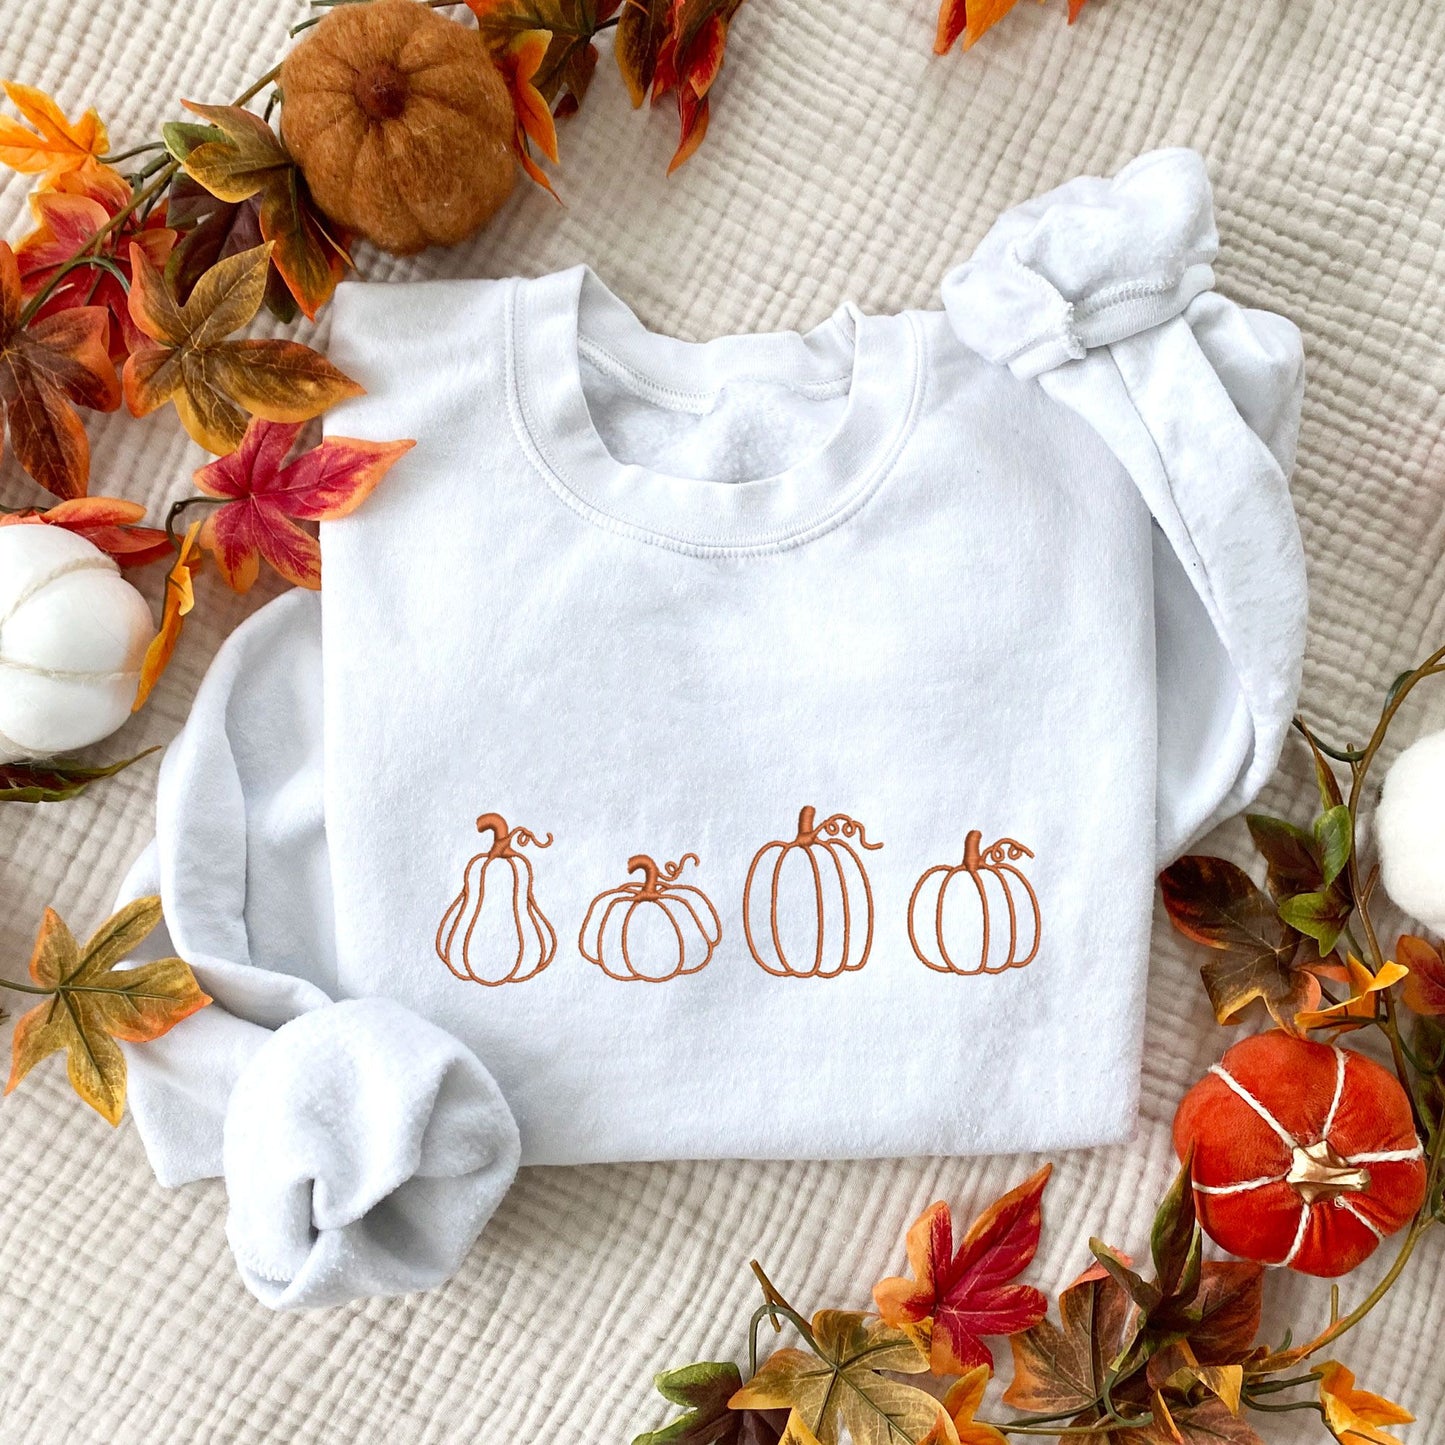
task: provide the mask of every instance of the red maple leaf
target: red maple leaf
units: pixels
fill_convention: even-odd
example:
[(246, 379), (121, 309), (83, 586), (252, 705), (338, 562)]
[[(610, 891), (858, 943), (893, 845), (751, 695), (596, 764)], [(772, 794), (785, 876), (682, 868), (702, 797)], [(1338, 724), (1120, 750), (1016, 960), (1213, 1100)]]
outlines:
[(297, 525), (297, 521), (334, 520), (354, 510), (379, 482), (394, 462), (415, 444), (410, 440), (380, 443), (333, 436), (286, 464), (302, 424), (282, 424), (259, 419), (251, 421), (237, 449), (196, 471), (195, 480), (202, 491), (225, 502), (208, 514), (199, 536), (200, 545), (213, 554), (224, 578), (232, 588), (243, 593), (255, 582), (261, 557), (291, 583), (313, 589), (320, 587), (321, 552), (316, 537)]
[(874, 1300), (885, 1323), (910, 1331), (930, 1350), (930, 1372), (939, 1375), (961, 1375), (983, 1364), (992, 1369), (992, 1354), (982, 1337), (1012, 1335), (1037, 1325), (1047, 1312), (1047, 1298), (1035, 1287), (1010, 1283), (1034, 1259), (1041, 1233), (1041, 1197), (1052, 1168), (1047, 1165), (994, 1203), (972, 1223), (955, 1253), (949, 1205), (938, 1201), (925, 1210), (908, 1232), (905, 1249), (915, 1278), (887, 1277), (874, 1288)]
[[(29, 300), (68, 263), (78, 256), (132, 199), (131, 186), (108, 166), (92, 165), (62, 176), (53, 190), (34, 193), (28, 199), (38, 227), (14, 248), (25, 298)], [(155, 267), (163, 268), (176, 240), (176, 232), (165, 226), (163, 209), (141, 223), (133, 216), (105, 236), (92, 263), (77, 266), (62, 275), (36, 315), (43, 318), (80, 306), (104, 307), (110, 319), (108, 350), (113, 361), (121, 361), (146, 340), (131, 320), (126, 292), (131, 278), (130, 244), (138, 244)]]

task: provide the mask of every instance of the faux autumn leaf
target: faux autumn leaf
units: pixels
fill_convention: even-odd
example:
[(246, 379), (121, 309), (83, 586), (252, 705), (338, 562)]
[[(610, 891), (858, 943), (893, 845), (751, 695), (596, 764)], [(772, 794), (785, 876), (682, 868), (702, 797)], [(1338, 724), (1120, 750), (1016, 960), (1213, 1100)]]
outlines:
[(394, 463), (415, 444), (410, 439), (386, 444), (333, 436), (286, 464), (286, 459), (299, 434), (300, 424), (284, 425), (261, 420), (252, 422), (237, 450), (195, 472), (196, 485), (209, 496), (226, 499), (225, 504), (210, 511), (201, 528), (200, 544), (214, 555), (226, 583), (243, 593), (255, 582), (261, 557), (292, 584), (314, 589), (320, 587), (320, 551), (316, 538), (296, 525), (296, 520), (321, 521), (342, 518), (362, 503)]
[(136, 696), (132, 706), (133, 714), (144, 705), (173, 656), (185, 617), (194, 609), (193, 577), (201, 559), (195, 554), (196, 540), (201, 527), (201, 521), (191, 523), (182, 541), (174, 563), (167, 574), (161, 626), (149, 645), (142, 661)]
[(116, 966), (136, 949), (162, 919), (161, 903), (158, 897), (143, 897), (126, 906), (99, 928), (81, 949), (59, 915), (47, 908), (29, 966), (31, 981), (54, 994), (20, 1018), (14, 1030), (12, 1069), (5, 1093), (9, 1094), (36, 1064), (56, 1051), (66, 1051), (69, 1078), (78, 1095), (112, 1124), (118, 1124), (125, 1106), (126, 1061), (115, 1041), (142, 1042), (155, 1039), (211, 1001), (200, 989), (188, 965), (174, 957), (122, 970)]
[(1414, 1013), (1429, 1017), (1445, 1017), (1445, 961), (1440, 952), (1425, 940), (1411, 935), (1401, 935), (1396, 946), (1396, 961), (1410, 970), (1402, 989), (1402, 1000)]
[(1272, 902), (1240, 868), (1224, 859), (1190, 855), (1176, 861), (1159, 876), (1164, 905), (1176, 930), (1222, 955), (1204, 964), (1200, 971), (1219, 1023), (1235, 1023), (1243, 1010), (1256, 999), (1262, 1001), (1278, 1025), (1293, 1032), (1296, 1013), (1317, 1007), (1322, 997), (1318, 980), (1297, 961), (1300, 935), (1281, 920)]
[(928, 1368), (926, 1359), (906, 1334), (859, 1312), (823, 1310), (810, 1322), (817, 1353), (789, 1347), (776, 1351), (749, 1382), (730, 1398), (733, 1409), (793, 1409), (820, 1445), (838, 1445), (845, 1428), (853, 1445), (918, 1445), (937, 1424), (943, 1411), (938, 1401), (924, 1391), (877, 1372), (920, 1374)]
[(24, 174), (43, 174), (45, 184), (53, 183), (59, 176), (92, 164), (109, 149), (106, 129), (94, 109), (87, 109), (76, 122), (70, 122), (53, 99), (39, 89), (7, 80), (3, 85), (4, 92), (33, 130), (8, 117), (0, 117), (0, 163)]
[(536, 76), (544, 64), (553, 36), (546, 30), (519, 31), (493, 51), (495, 61), (508, 89), (516, 116), (513, 146), (519, 161), (528, 177), (555, 197), (556, 193), (550, 180), (531, 155), (530, 146), (535, 144), (545, 157), (555, 163), (558, 159), (556, 127), (548, 102), (536, 86)]
[(131, 248), (134, 277), (129, 304), (134, 323), (155, 343), (135, 352), (127, 359), (123, 377), (125, 397), (132, 414), (143, 417), (171, 400), (191, 437), (211, 452), (227, 453), (239, 445), (246, 428), (247, 413), (276, 422), (302, 422), (362, 389), (321, 355), (300, 343), (275, 339), (226, 339), (253, 319), (263, 299), (272, 248), (269, 243), (217, 263), (206, 272), (182, 306), (172, 288), (138, 248)]
[(584, 99), (599, 57), (593, 40), (600, 28), (617, 14), (623, 0), (465, 0), (477, 20), (480, 33), (497, 59), (511, 42), (526, 32), (546, 32), (549, 38), (543, 57), (530, 78), (545, 102), (559, 113), (574, 112)]
[(166, 127), (166, 145), (189, 177), (222, 203), (236, 205), (254, 199), (261, 240), (272, 244), (271, 262), (306, 317), (313, 320), (351, 264), (343, 245), (332, 237), (311, 201), (301, 172), (266, 120), (242, 107), (183, 103), (211, 124), (204, 127), (174, 125)]
[(116, 498), (86, 496), (61, 502), (46, 510), (32, 509), (0, 516), (0, 526), (18, 524), (47, 524), (57, 526), (83, 537), (124, 568), (144, 566), (170, 554), (171, 544), (164, 530), (140, 525), (145, 515), (144, 505)]
[[(979, 1366), (965, 1374), (950, 1387), (943, 1399), (944, 1408), (953, 1425), (953, 1436), (960, 1445), (1007, 1445), (1007, 1438), (993, 1426), (975, 1419), (976, 1414), (983, 1401), (984, 1395), (991, 1373), (987, 1367)], [(948, 1438), (941, 1423), (935, 1428), (937, 1445), (943, 1445)]]
[(874, 1300), (884, 1321), (897, 1328), (917, 1330), (929, 1351), (931, 1372), (938, 1375), (963, 1374), (981, 1365), (992, 1368), (993, 1356), (982, 1337), (1012, 1335), (1036, 1325), (1047, 1313), (1047, 1299), (1034, 1287), (1009, 1283), (1032, 1261), (1038, 1247), (1041, 1228), (1041, 1197), (1052, 1168), (1047, 1164), (1032, 1177), (1003, 1196), (973, 1222), (955, 1253), (950, 1209), (943, 1201), (929, 1206), (909, 1230), (905, 1245), (914, 1280), (891, 1276), (874, 1287)]
[(652, 87), (659, 55), (669, 33), (674, 9), (674, 0), (627, 0), (620, 13), (614, 39), (614, 55), (635, 109), (642, 105)]
[[(51, 190), (33, 193), (28, 199), (37, 227), (14, 248), (26, 301), (48, 285), (52, 287), (36, 315), (44, 318), (78, 306), (102, 306), (110, 320), (108, 351), (117, 363), (144, 340), (129, 316), (126, 293), (131, 277), (129, 250), (132, 243), (141, 247), (156, 266), (164, 265), (175, 243), (177, 233), (166, 225), (161, 212), (141, 221), (132, 213), (119, 225), (107, 230), (134, 198), (130, 185), (115, 170), (96, 164), (61, 176)], [(60, 271), (91, 246), (104, 231), (91, 263)]]
[(1005, 1403), (1028, 1413), (1063, 1415), (1088, 1409), (1101, 1393), (1110, 1366), (1124, 1348), (1132, 1305), (1124, 1289), (1100, 1267), (1094, 1266), (1061, 1293), (1059, 1300), (1062, 1330), (1045, 1318), (1029, 1330), (1009, 1338), (1015, 1367), (1013, 1379), (1003, 1397)]
[(653, 76), (653, 102), (670, 93), (675, 93), (679, 113), (680, 141), (667, 169), (670, 175), (695, 153), (707, 133), (710, 111), (709, 93), (723, 65), (729, 24), (740, 6), (742, 0), (673, 0), (671, 26), (658, 51)]
[(120, 403), (120, 391), (107, 350), (108, 321), (104, 310), (95, 306), (77, 307), (21, 326), (23, 301), (20, 275), (14, 252), (0, 240), (0, 403), (4, 407), (11, 441), (22, 468), (44, 488), (64, 500), (85, 495), (89, 473), (89, 442), (74, 407), (113, 412)]
[(1386, 961), (1375, 975), (1357, 958), (1351, 955), (1345, 960), (1350, 989), (1349, 998), (1322, 1009), (1301, 1012), (1296, 1017), (1296, 1025), (1304, 1030), (1331, 1028), (1336, 1035), (1373, 1023), (1377, 1013), (1377, 996), (1407, 977), (1408, 969), (1395, 962)]
[[(934, 50), (937, 55), (947, 54), (962, 35), (964, 50), (969, 49), (994, 25), (1012, 10), (1018, 0), (941, 0)], [(1069, 0), (1067, 23), (1072, 25), (1084, 7), (1085, 0)]]
[(157, 750), (153, 747), (133, 756), (105, 766), (86, 766), (59, 759), (49, 759), (43, 762), (0, 764), (0, 802), (19, 802), (30, 803), (66, 801), (83, 793), (91, 782), (114, 775)]
[(1121, 1445), (1263, 1445), (1261, 1438), (1247, 1421), (1233, 1414), (1219, 1397), (1211, 1396), (1194, 1406), (1172, 1405), (1157, 1399), (1154, 1412), (1156, 1417), (1152, 1425), (1141, 1430), (1114, 1433), (1107, 1437), (1111, 1441), (1118, 1440)]
[(738, 1367), (731, 1362), (699, 1362), (657, 1375), (654, 1384), (666, 1400), (683, 1408), (686, 1413), (663, 1427), (636, 1437), (631, 1445), (777, 1445), (780, 1433), (771, 1427), (754, 1411), (731, 1409), (728, 1402), (743, 1384)]
[(1399, 1438), (1385, 1431), (1381, 1426), (1411, 1423), (1415, 1417), (1402, 1407), (1382, 1396), (1356, 1388), (1354, 1374), (1342, 1364), (1329, 1360), (1320, 1366), (1319, 1393), (1326, 1423), (1341, 1445), (1400, 1445)]

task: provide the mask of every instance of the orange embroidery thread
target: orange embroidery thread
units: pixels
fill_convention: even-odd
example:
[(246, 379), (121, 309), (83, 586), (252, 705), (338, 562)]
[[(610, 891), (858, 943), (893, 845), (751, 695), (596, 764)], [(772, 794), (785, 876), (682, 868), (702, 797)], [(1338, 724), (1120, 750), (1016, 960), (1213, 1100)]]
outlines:
[[(549, 832), (543, 840), (524, 828), (510, 828), (498, 813), (484, 813), (476, 821), (477, 832), (492, 835), (491, 849), (473, 856), (465, 867), (462, 889), (443, 914), (436, 936), (436, 953), (457, 978), (489, 986), (528, 980), (550, 965), (556, 953), (556, 932), (536, 902), (533, 890), (534, 876), (530, 860), (517, 851), (526, 845), (547, 849), (554, 840)], [(486, 961), (472, 958), (472, 941), (487, 899), (488, 874), (500, 874), (503, 897), (507, 891), (517, 941), (515, 954), (505, 972), (499, 972)]]
[[(873, 937), (874, 905), (866, 867), (850, 840), (856, 838), (860, 847), (874, 852), (885, 845), (867, 841), (863, 825), (845, 814), (836, 814), (817, 824), (815, 808), (805, 805), (800, 812), (797, 836), (791, 841), (773, 840), (757, 852), (748, 871), (743, 898), (744, 931), (751, 956), (764, 970), (778, 977), (834, 977), (842, 972), (860, 970), (867, 962)], [(786, 866), (799, 859), (810, 869), (817, 914), (810, 966), (794, 966), (783, 943), (778, 912), (780, 886)], [(861, 950), (856, 950), (855, 903), (861, 903), (866, 922)], [(836, 877), (838, 890), (830, 899), (824, 877)], [(758, 934), (772, 947), (768, 954), (759, 947)], [(763, 886), (754, 890), (761, 870)]]
[[(910, 942), (919, 960), (935, 971), (960, 975), (995, 974), (1028, 965), (1037, 956), (1041, 937), (1041, 915), (1037, 897), (1028, 879), (1015, 864), (1020, 858), (1034, 858), (1031, 850), (1010, 838), (1001, 838), (987, 848), (980, 848), (982, 832), (972, 829), (966, 837), (961, 863), (936, 865), (921, 875), (910, 898), (908, 920)], [(969, 878), (977, 892), (981, 931), (979, 961), (971, 966), (959, 965), (951, 955), (945, 937), (945, 902), (950, 885), (963, 876)], [(991, 920), (990, 879), (1006, 905), (1008, 917), (1008, 949), (991, 953), (998, 941)], [(1029, 915), (1024, 936), (1030, 941), (1027, 955), (1020, 957), (1020, 918), (1014, 890), (1020, 884)], [(930, 923), (924, 941), (939, 954), (937, 961), (928, 955), (919, 939), (920, 903)]]
[[(618, 981), (664, 982), (699, 971), (709, 963), (721, 938), (722, 925), (714, 905), (700, 888), (675, 882), (688, 862), (699, 865), (698, 855), (690, 853), (660, 868), (649, 855), (635, 855), (628, 860), (628, 873), (642, 873), (640, 882), (626, 882), (597, 896), (590, 905), (579, 934), (579, 948), (584, 958)], [(669, 922), (676, 937), (676, 956), (660, 969), (635, 961), (629, 948), (629, 930), (640, 911), (653, 908)], [(614, 943), (621, 960), (619, 972), (607, 958), (613, 947), (608, 927), (620, 912), (620, 923)]]

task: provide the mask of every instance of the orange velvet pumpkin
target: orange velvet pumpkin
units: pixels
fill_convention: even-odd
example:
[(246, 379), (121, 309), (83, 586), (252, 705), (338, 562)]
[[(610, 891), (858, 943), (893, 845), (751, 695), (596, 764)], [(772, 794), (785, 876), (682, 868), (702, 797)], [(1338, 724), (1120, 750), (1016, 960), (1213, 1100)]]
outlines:
[(510, 193), (515, 179), (514, 112), (505, 82), (479, 33), (443, 16), (418, 0), (374, 0), (336, 5), (286, 58), (280, 71), (282, 140), (302, 171), (317, 207), (337, 224), (396, 254), (412, 254), (429, 245), (451, 245), (470, 235), (490, 219)]
[(1356, 1052), (1275, 1031), (1241, 1040), (1185, 1095), (1174, 1120), (1174, 1143), (1181, 1160), (1192, 1150), (1195, 1203), (1201, 1226), (1223, 1248), (1243, 1258), (1290, 1267), (1310, 1275), (1337, 1276), (1355, 1267), (1413, 1216), (1425, 1198), (1426, 1170), (1406, 1095), (1393, 1073)]
[(541, 840), (524, 828), (510, 828), (500, 814), (487, 813), (476, 819), (477, 832), (492, 835), (491, 848), (472, 857), (466, 865), (461, 891), (448, 907), (439, 924), (435, 944), (437, 954), (457, 978), (490, 986), (527, 980), (550, 965), (556, 953), (556, 933), (534, 898), (534, 874), (530, 860), (517, 850), (525, 846), (550, 847), (552, 834)]
[(1042, 932), (1037, 895), (1016, 861), (1034, 856), (1030, 849), (1007, 837), (981, 849), (981, 832), (973, 829), (966, 836), (962, 861), (957, 864), (936, 864), (919, 878), (909, 902), (909, 937), (916, 956), (934, 971), (957, 974), (994, 974), (1025, 966), (1036, 958)]
[(697, 856), (690, 853), (660, 868), (648, 855), (635, 855), (628, 860), (628, 873), (641, 873), (641, 881), (624, 883), (599, 895), (590, 905), (579, 934), (579, 948), (583, 956), (614, 979), (659, 982), (698, 972), (709, 963), (721, 938), (722, 926), (716, 910), (702, 889), (676, 881), (688, 861), (698, 864)]
[(874, 905), (867, 870), (851, 839), (864, 849), (877, 850), (884, 845), (867, 841), (862, 823), (838, 813), (819, 823), (812, 805), (801, 809), (796, 837), (790, 841), (774, 840), (760, 849), (753, 859), (745, 883), (743, 906), (745, 937), (752, 957), (765, 971), (780, 977), (834, 977), (843, 972), (861, 969), (867, 962), (873, 937)]

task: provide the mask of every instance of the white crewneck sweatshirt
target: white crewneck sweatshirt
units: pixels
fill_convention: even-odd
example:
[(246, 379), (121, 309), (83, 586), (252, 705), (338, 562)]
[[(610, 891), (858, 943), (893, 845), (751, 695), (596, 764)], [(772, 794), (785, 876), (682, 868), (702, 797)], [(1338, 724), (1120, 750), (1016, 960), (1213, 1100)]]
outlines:
[(251, 1288), (282, 1307), (418, 1288), (453, 1270), (517, 1164), (691, 1157), (851, 1157), (1067, 1148), (1127, 1137), (1136, 1109), (1153, 875), (1192, 838), (1248, 801), (1274, 766), (1297, 690), (1306, 610), (1301, 546), (1287, 491), (1302, 386), (1299, 335), (1287, 321), (1236, 307), (1211, 290), (1217, 243), (1203, 163), (1187, 150), (1146, 155), (1111, 181), (1084, 179), (1007, 214), (943, 287), (943, 309), (872, 317), (846, 306), (815, 330), (688, 343), (653, 334), (585, 267), (533, 280), (340, 287), (330, 354), (367, 389), (328, 420), (333, 434), (418, 443), (356, 515), (322, 527), (325, 593), (284, 597), (241, 628), (222, 652), (161, 772), (157, 839), (127, 889), (160, 888), (171, 936), (217, 1004), (130, 1055), (134, 1112), (157, 1173), (167, 1183), (225, 1172), (232, 1243)]

